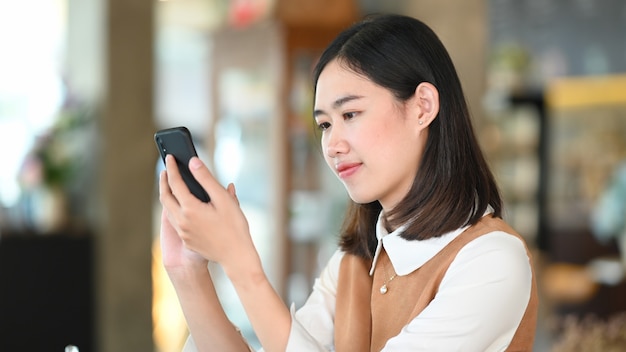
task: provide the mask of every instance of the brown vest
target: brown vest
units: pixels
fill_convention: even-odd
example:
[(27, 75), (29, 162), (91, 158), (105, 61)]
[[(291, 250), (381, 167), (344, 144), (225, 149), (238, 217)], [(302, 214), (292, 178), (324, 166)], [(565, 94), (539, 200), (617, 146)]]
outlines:
[[(389, 339), (399, 334), (402, 328), (422, 312), (435, 297), (439, 286), (450, 264), (465, 245), (480, 236), (495, 231), (503, 231), (524, 240), (501, 219), (485, 216), (476, 224), (467, 229), (430, 260), (417, 270), (406, 276), (396, 277), (389, 283), (390, 289), (384, 296), (378, 291), (387, 278), (383, 270), (376, 270), (372, 278), (368, 275), (372, 260), (365, 260), (346, 253), (340, 265), (337, 292), (335, 319), (335, 347), (337, 352), (372, 351), (380, 351)], [(537, 315), (538, 301), (534, 270), (530, 299), (522, 320), (515, 333), (507, 351), (532, 351)], [(392, 267), (384, 249), (379, 256), (377, 267), (387, 267), (390, 272)], [(527, 253), (530, 259), (531, 255), (527, 248)], [(394, 289), (401, 286), (402, 290)]]

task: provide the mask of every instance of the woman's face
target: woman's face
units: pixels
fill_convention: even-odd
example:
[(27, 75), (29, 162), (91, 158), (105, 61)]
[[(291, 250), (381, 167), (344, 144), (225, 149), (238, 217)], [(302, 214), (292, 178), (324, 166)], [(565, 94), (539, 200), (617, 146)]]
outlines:
[(427, 129), (418, 123), (419, 107), (413, 103), (414, 97), (405, 102), (401, 102), (388, 90), (342, 66), (337, 60), (333, 60), (322, 71), (317, 82), (314, 115), (322, 134), (321, 142), (325, 159), (329, 166), (343, 183), (352, 199), (358, 203), (367, 203), (378, 200), (385, 210), (390, 210), (402, 200), (412, 186), (424, 148), (427, 137)]

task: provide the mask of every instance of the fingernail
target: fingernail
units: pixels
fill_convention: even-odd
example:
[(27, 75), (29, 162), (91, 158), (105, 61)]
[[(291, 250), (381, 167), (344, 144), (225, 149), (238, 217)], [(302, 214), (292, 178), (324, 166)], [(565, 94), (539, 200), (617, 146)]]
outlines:
[(197, 157), (192, 157), (189, 164), (189, 167), (193, 169), (197, 169), (204, 165), (203, 164), (201, 160)]

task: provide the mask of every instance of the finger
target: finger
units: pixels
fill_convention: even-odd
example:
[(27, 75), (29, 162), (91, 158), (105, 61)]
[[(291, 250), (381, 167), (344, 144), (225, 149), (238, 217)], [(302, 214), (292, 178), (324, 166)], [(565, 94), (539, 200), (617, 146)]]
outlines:
[(167, 179), (169, 187), (173, 196), (177, 199), (178, 203), (191, 201), (189, 200), (193, 199), (197, 199), (190, 191), (182, 177), (179, 170), (176, 160), (173, 155), (167, 154), (165, 161), (167, 173)]
[(164, 208), (166, 208), (171, 211), (180, 207), (177, 199), (172, 193), (172, 191), (169, 185), (167, 172), (165, 170), (160, 173), (159, 178), (159, 199)]
[(192, 174), (209, 195), (213, 201), (214, 200), (224, 199), (224, 197), (229, 192), (224, 192), (224, 188), (215, 178), (211, 173), (203, 162), (197, 157), (192, 157), (189, 162), (189, 168)]
[(228, 193), (232, 196), (235, 201), (236, 201), (237, 205), (240, 205), (238, 198), (236, 194), (236, 191), (235, 186), (233, 183), (229, 183), (227, 187), (227, 189)]
[(180, 233), (174, 213), (179, 214), (181, 210), (181, 206), (176, 198), (172, 193), (167, 180), (168, 176), (166, 171), (162, 171), (160, 175), (160, 180), (159, 184), (160, 192), (160, 201), (163, 207), (162, 214), (164, 216), (162, 219), (162, 226), (168, 229), (174, 229), (176, 233)]

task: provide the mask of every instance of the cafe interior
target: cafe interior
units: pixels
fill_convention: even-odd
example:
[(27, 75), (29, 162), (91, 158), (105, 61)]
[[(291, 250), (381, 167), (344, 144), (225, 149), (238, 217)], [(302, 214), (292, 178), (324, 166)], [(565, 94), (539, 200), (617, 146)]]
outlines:
[[(532, 251), (540, 300), (534, 351), (620, 351), (626, 346), (626, 40), (626, 2), (619, 0), (438, 0), (24, 0), (0, 2), (0, 327), (0, 351), (181, 351), (189, 332), (175, 292), (162, 265), (159, 238), (161, 206), (158, 193), (158, 174), (164, 169), (152, 136), (160, 129), (184, 125), (191, 131), (196, 150), (220, 182), (234, 184), (267, 276), (287, 305), (302, 306), (323, 266), (337, 247), (337, 236), (349, 198), (343, 186), (325, 165), (313, 123), (311, 70), (322, 50), (342, 29), (371, 13), (398, 13), (418, 18), (432, 27), (447, 48), (459, 74), (481, 146), (504, 198), (504, 219), (523, 236)], [(233, 287), (219, 265), (208, 264), (224, 310), (254, 349), (261, 347)]]

